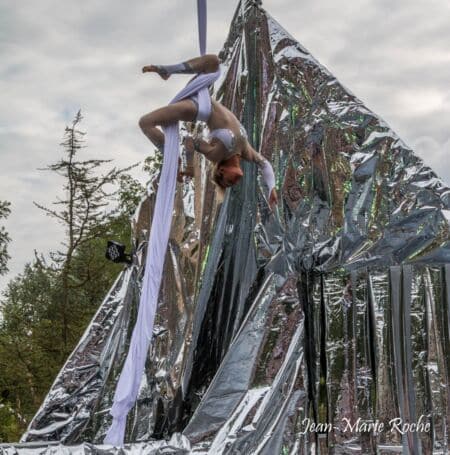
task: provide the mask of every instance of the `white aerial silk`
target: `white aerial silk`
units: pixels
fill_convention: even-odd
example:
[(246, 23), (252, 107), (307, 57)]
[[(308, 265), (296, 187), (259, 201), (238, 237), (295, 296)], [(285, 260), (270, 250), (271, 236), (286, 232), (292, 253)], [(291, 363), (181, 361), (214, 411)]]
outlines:
[[(171, 226), (178, 167), (179, 147), (179, 124), (177, 122), (164, 128), (165, 137), (163, 163), (160, 177), (151, 227), (146, 258), (146, 263), (137, 319), (132, 335), (129, 351), (115, 391), (114, 401), (109, 413), (113, 416), (113, 421), (104, 439), (104, 444), (111, 444), (117, 446), (123, 446), (127, 414), (134, 405), (137, 397), (144, 369), (149, 346), (152, 339), (153, 327), (164, 262)], [(208, 88), (220, 75), (220, 68), (217, 72), (199, 75), (177, 94), (171, 104), (198, 93), (199, 110), (205, 111), (211, 104)], [(200, 48), (202, 56), (206, 50), (206, 0), (198, 0), (198, 13)]]

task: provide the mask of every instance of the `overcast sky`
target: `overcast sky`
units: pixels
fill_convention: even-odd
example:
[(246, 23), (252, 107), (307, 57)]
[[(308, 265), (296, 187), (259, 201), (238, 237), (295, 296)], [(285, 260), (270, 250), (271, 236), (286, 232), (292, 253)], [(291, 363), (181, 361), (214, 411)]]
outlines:
[[(65, 127), (81, 107), (84, 117), (82, 126), (87, 133), (87, 157), (114, 158), (117, 165), (125, 166), (142, 160), (152, 148), (138, 128), (138, 120), (141, 115), (167, 103), (187, 81), (188, 76), (177, 76), (166, 82), (153, 75), (140, 73), (142, 66), (152, 63), (177, 63), (198, 54), (196, 0), (135, 0), (129, 3), (122, 0), (0, 0), (0, 86), (2, 101), (0, 105), (0, 199), (12, 201), (12, 213), (5, 225), (13, 240), (10, 246), (10, 274), (0, 279), (0, 290), (33, 258), (33, 248), (44, 253), (56, 248), (63, 235), (62, 228), (33, 206), (32, 200), (48, 205), (60, 194), (61, 180), (37, 169), (55, 161), (61, 156), (60, 144)], [(264, 0), (263, 7), (347, 87), (390, 125), (446, 182), (450, 182), (450, 1), (444, 0)], [(223, 45), (238, 0), (209, 0), (208, 51), (217, 53)], [(143, 182), (145, 176), (138, 170), (133, 174)]]

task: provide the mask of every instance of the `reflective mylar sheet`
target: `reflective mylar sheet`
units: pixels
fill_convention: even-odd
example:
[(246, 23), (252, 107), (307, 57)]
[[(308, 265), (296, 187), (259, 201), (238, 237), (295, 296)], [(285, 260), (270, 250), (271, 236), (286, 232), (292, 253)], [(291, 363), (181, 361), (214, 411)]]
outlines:
[[(238, 6), (227, 41), (220, 55), (224, 66), (223, 76), (214, 88), (214, 95), (239, 116), (254, 146), (274, 164), (280, 203), (271, 215), (254, 163), (243, 162), (244, 178), (219, 201), (210, 178), (210, 167), (199, 154), (195, 159), (195, 183), (178, 184), (172, 228), (152, 345), (136, 406), (129, 413), (124, 453), (273, 454), (331, 453), (336, 454), (445, 453), (449, 450), (450, 414), (450, 254), (449, 241), (450, 189), (415, 155), (380, 118), (371, 112), (267, 13), (255, 2), (245, 1)], [(112, 419), (108, 413), (135, 320), (146, 242), (154, 199), (153, 192), (142, 203), (133, 221), (137, 251), (133, 265), (123, 270), (52, 387), (19, 445), (2, 446), (6, 453), (118, 453), (118, 449), (100, 444)], [(405, 431), (405, 425), (417, 422), (420, 431)]]

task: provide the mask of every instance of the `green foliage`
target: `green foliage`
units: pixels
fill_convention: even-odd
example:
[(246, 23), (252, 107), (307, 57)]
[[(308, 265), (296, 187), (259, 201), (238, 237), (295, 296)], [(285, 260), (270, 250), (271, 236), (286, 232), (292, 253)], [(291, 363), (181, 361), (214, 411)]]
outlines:
[(19, 430), (19, 426), (18, 422), (20, 417), (15, 414), (13, 410), (8, 404), (4, 404), (0, 402), (0, 443), (11, 441), (15, 434), (17, 434)]
[[(10, 258), (8, 254), (7, 248), (9, 241), (10, 243), (10, 238), (3, 225), (0, 228), (0, 276), (8, 272), (7, 263)], [(10, 213), (10, 203), (5, 201), (0, 201), (0, 219), (7, 218)]]
[[(78, 112), (71, 128), (67, 128), (63, 144), (65, 157), (56, 163), (45, 168), (64, 176), (64, 197), (54, 202), (55, 208), (45, 208), (36, 203), (45, 213), (65, 226), (66, 235), (62, 247), (50, 253), (50, 258), (46, 259), (37, 253), (21, 274), (9, 282), (0, 304), (0, 403), (6, 406), (0, 406), (0, 441), (9, 442), (18, 441), (41, 404), (57, 374), (76, 345), (122, 267), (104, 259), (107, 239), (114, 239), (131, 249), (131, 232), (129, 216), (133, 213), (144, 192), (144, 187), (125, 172), (131, 168), (110, 170), (104, 173), (103, 168), (111, 160), (78, 160), (76, 155), (83, 148), (81, 139), (84, 134), (76, 128), (82, 118)], [(107, 187), (116, 189), (107, 191)]]
[(56, 271), (44, 263), (40, 258), (36, 257), (32, 263), (25, 266), (24, 272), (10, 282), (5, 292), (5, 297), (1, 304), (0, 309), (3, 319), (0, 325), (0, 361), (2, 374), (0, 376), (0, 390), (2, 394), (8, 394), (10, 400), (17, 405), (16, 411), (26, 417), (32, 415), (36, 407), (40, 404), (42, 396), (46, 393), (46, 385), (52, 381), (61, 359), (61, 344), (57, 337), (56, 328), (61, 324), (58, 316), (56, 299), (58, 295)]
[(118, 206), (119, 212), (123, 215), (127, 214), (132, 215), (135, 211), (141, 199), (144, 194), (144, 189), (142, 185), (138, 181), (134, 179), (128, 174), (124, 174), (120, 176), (118, 195)]
[(158, 150), (156, 150), (154, 155), (148, 157), (144, 160), (144, 164), (143, 169), (146, 173), (152, 174), (159, 171), (162, 167), (163, 158), (163, 154)]

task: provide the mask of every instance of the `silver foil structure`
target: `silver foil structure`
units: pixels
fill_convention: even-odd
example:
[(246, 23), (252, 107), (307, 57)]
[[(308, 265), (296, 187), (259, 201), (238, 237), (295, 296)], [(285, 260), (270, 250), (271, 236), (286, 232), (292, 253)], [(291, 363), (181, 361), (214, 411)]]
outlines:
[[(450, 245), (449, 241), (450, 189), (415, 155), (379, 117), (372, 113), (255, 1), (241, 1), (236, 11), (228, 38), (220, 55), (225, 70), (213, 93), (240, 118), (254, 147), (274, 164), (280, 199), (278, 210), (271, 215), (253, 163), (243, 162), (244, 178), (219, 201), (210, 179), (210, 165), (196, 156), (195, 184), (179, 184), (152, 346), (136, 406), (128, 416), (125, 449), (100, 445), (111, 418), (108, 413), (135, 319), (154, 195), (144, 198), (133, 221), (137, 252), (133, 265), (123, 270), (56, 380), (19, 444), (2, 446), (4, 453), (133, 453), (262, 454), (385, 454), (389, 453), (444, 454), (450, 450)], [(405, 431), (404, 424), (421, 423), (420, 431)]]

